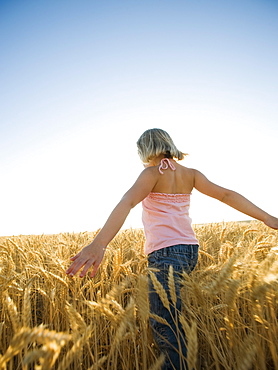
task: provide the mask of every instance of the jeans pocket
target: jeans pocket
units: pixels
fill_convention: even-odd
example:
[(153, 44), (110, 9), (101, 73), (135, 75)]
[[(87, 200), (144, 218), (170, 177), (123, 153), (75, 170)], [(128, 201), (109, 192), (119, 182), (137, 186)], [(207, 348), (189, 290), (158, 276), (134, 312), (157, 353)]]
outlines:
[(189, 274), (193, 271), (196, 266), (198, 259), (198, 246), (186, 245), (178, 245), (169, 247), (156, 251), (155, 251), (148, 256), (148, 262), (149, 268), (154, 270), (159, 269), (162, 275), (167, 276), (169, 271), (170, 266), (173, 266), (174, 274), (177, 275), (181, 274), (183, 271)]
[(171, 265), (173, 267), (173, 271), (177, 273), (180, 273), (185, 272), (188, 274), (193, 271), (197, 263), (197, 258), (193, 259), (191, 258), (191, 254), (190, 256), (184, 255), (174, 255), (169, 258), (165, 259), (162, 261), (163, 269), (168, 271)]

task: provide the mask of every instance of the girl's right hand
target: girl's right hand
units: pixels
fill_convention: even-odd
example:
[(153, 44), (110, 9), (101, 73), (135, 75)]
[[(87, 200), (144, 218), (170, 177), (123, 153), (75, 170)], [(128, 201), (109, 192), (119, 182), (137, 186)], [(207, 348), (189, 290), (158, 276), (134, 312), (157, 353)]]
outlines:
[(278, 218), (268, 215), (270, 216), (264, 221), (265, 225), (267, 225), (269, 227), (277, 230), (278, 228)]
[(90, 277), (94, 277), (101, 262), (104, 256), (105, 248), (95, 244), (93, 242), (82, 249), (79, 253), (69, 259), (74, 262), (70, 266), (66, 272), (68, 275), (73, 276), (84, 266), (83, 270), (80, 274), (80, 277), (84, 277), (89, 269), (93, 266), (93, 269), (91, 273)]

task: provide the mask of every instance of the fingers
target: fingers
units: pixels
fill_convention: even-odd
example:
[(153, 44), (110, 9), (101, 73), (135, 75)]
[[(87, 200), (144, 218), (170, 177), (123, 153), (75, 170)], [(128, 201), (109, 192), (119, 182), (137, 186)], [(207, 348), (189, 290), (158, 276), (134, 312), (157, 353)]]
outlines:
[(82, 266), (87, 262), (80, 259), (76, 259), (79, 257), (74, 256), (76, 257), (75, 260), (70, 266), (67, 270), (66, 273), (70, 275), (70, 276), (74, 276), (82, 267)]
[(89, 245), (81, 250), (81, 251), (74, 256), (69, 259), (73, 262), (72, 263), (68, 269), (66, 270), (66, 274), (70, 275), (71, 277), (78, 273), (78, 271), (82, 269), (79, 276), (84, 277), (87, 273), (89, 269), (93, 266), (93, 269), (90, 276), (94, 277), (97, 271), (102, 259), (104, 254), (104, 250), (102, 249), (92, 250), (92, 249), (91, 245)]
[(84, 266), (83, 270), (82, 271), (79, 276), (82, 277), (84, 277), (92, 265), (94, 266), (93, 270), (90, 276), (93, 277), (94, 277), (100, 264), (101, 263), (97, 263), (93, 260), (91, 259), (86, 261), (84, 260), (77, 260), (67, 269), (66, 274), (70, 275), (72, 277), (76, 274), (77, 274), (80, 269)]
[(81, 277), (81, 278), (85, 276), (88, 270), (94, 263), (92, 260), (88, 260), (90, 261), (87, 261), (82, 271), (79, 276)]
[(81, 252), (80, 252), (74, 256), (69, 259), (72, 261), (74, 261), (80, 256)]
[(93, 272), (92, 270), (90, 277), (93, 278), (95, 276), (99, 266), (99, 264), (95, 263), (93, 268)]
[(79, 269), (77, 269), (75, 264), (73, 264), (67, 269), (66, 274), (67, 274), (71, 276), (74, 276), (78, 270)]

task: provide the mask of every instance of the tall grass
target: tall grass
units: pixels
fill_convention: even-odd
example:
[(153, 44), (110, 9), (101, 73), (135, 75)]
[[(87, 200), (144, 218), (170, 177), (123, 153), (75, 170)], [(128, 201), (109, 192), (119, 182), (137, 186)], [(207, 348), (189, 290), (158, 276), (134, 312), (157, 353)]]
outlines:
[[(130, 230), (120, 232), (110, 244), (98, 273), (94, 279), (65, 276), (65, 270), (69, 264), (69, 258), (90, 241), (95, 233), (65, 234), (0, 238), (0, 369), (80, 369), (131, 370), (159, 369), (164, 358), (157, 351), (149, 328), (147, 261), (143, 253), (144, 238), (142, 230)], [(202, 369), (256, 369), (261, 370), (278, 369), (278, 307), (278, 241), (277, 233), (260, 223), (253, 222), (248, 224), (233, 223), (203, 225), (195, 228), (200, 244), (199, 262), (192, 275), (183, 274), (182, 279), (183, 310), (179, 317), (186, 335), (189, 368)], [(175, 301), (175, 293), (169, 271), (169, 284), (171, 301)]]

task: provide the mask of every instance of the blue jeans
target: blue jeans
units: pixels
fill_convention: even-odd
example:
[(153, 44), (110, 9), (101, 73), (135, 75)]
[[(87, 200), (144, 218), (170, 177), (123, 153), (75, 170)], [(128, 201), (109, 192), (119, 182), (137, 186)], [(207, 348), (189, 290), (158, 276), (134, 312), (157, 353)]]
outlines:
[[(159, 316), (166, 320), (168, 325), (158, 322), (154, 318), (150, 318), (150, 323), (153, 333), (154, 338), (161, 352), (165, 354), (166, 358), (162, 369), (166, 370), (174, 369), (178, 370), (187, 369), (186, 360), (187, 351), (184, 334), (179, 319), (179, 315), (181, 311), (181, 304), (180, 289), (181, 285), (179, 281), (180, 274), (184, 271), (188, 274), (195, 268), (198, 258), (198, 245), (189, 245), (181, 244), (163, 248), (153, 252), (148, 255), (148, 265), (150, 269), (158, 269), (158, 271), (153, 271), (158, 280), (162, 285), (166, 292), (170, 305), (170, 310), (164, 306), (150, 279), (149, 280), (149, 296), (150, 312)], [(177, 300), (175, 305), (172, 303), (168, 285), (168, 275), (170, 265), (173, 266), (174, 277)]]

